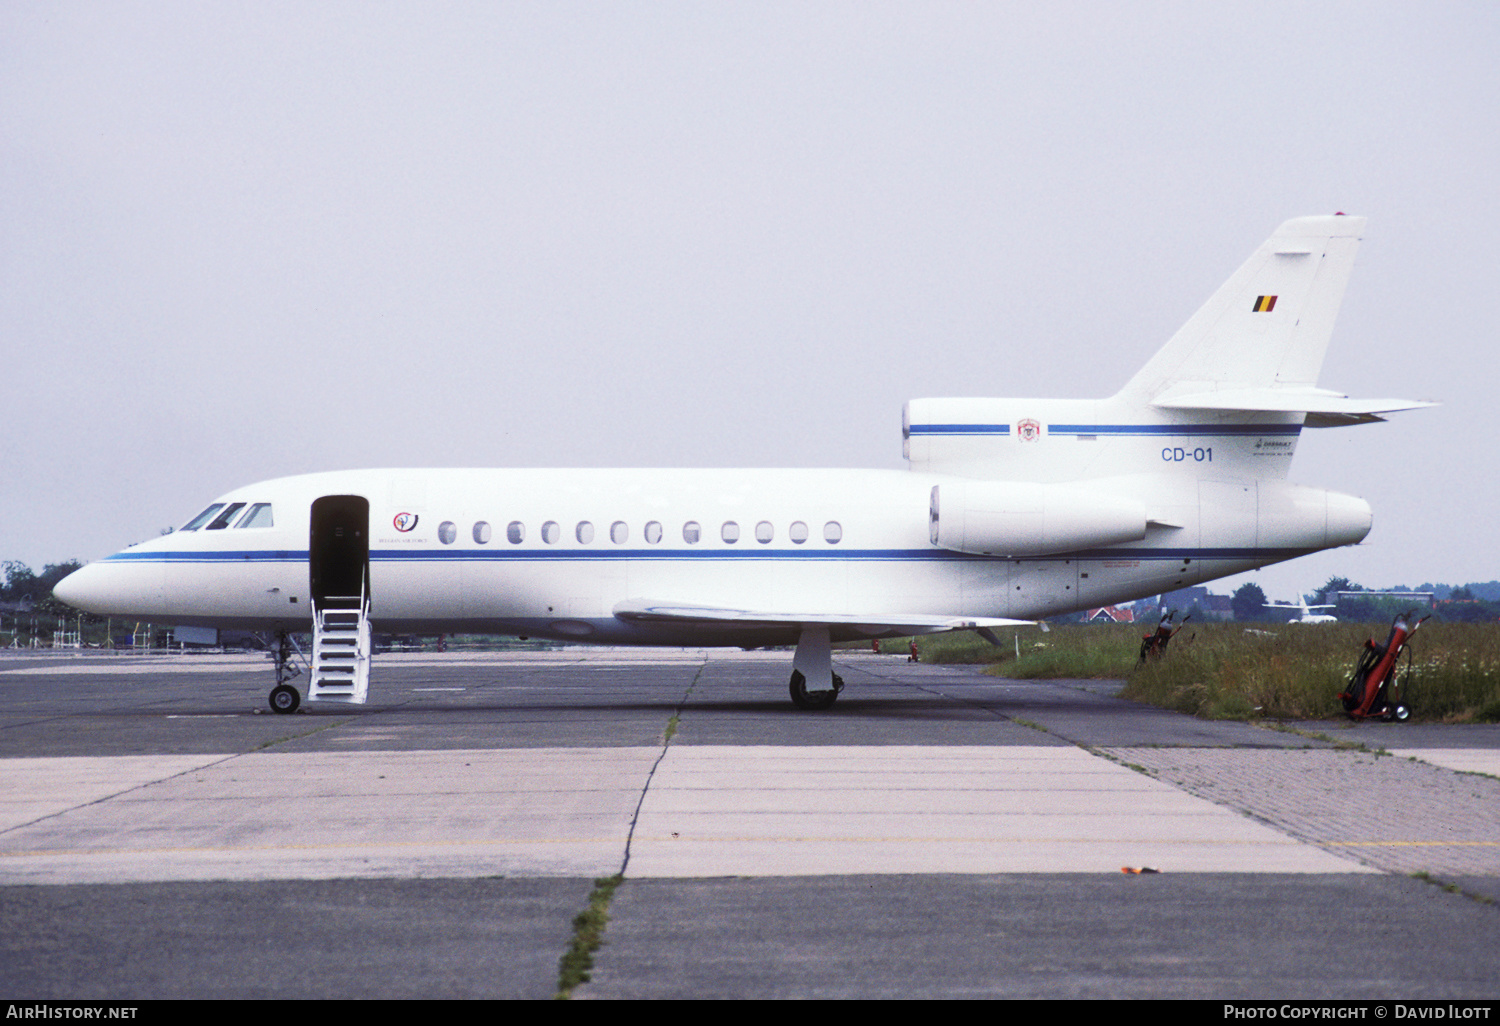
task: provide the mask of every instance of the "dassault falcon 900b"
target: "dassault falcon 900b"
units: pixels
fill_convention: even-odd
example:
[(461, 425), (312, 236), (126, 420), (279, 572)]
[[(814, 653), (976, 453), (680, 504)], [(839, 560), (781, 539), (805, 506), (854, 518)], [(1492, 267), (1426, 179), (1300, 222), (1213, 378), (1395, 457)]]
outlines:
[(909, 470), (368, 470), (300, 475), (239, 488), (219, 498), (178, 530), (83, 567), (56, 587), (57, 597), (89, 612), (204, 628), (248, 628), (271, 633), (277, 673), (271, 708), (291, 713), (303, 697), (291, 685), (290, 634), (312, 630), (308, 699), (360, 704), (367, 696), (371, 630), (408, 633), (485, 632), (593, 643), (748, 647), (795, 644), (789, 692), (799, 708), (828, 708), (843, 688), (829, 661), (833, 641), (999, 627), (1172, 590), (1364, 539), (1371, 526), (1371, 507), (1358, 498), (1288, 483), (1286, 475), (1302, 429), (1376, 422), (1382, 414), (1431, 404), (1404, 400), (1355, 400), (1315, 385), (1366, 220), (1337, 214), (1288, 220), (1114, 397), (1100, 400), (925, 398), (907, 403), (902, 424)]

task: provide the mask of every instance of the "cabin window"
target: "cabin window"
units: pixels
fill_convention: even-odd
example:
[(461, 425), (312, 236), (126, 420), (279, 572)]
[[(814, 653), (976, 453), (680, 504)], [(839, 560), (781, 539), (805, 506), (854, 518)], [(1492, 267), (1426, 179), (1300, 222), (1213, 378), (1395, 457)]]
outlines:
[(842, 535), (842, 528), (838, 521), (830, 521), (825, 524), (824, 531), (824, 535), (825, 541), (831, 544), (835, 544), (841, 541)]
[(729, 544), (733, 544), (738, 542), (740, 535), (740, 528), (736, 521), (727, 521), (722, 525), (721, 532), (721, 537), (724, 542)]
[(542, 525), (542, 538), (545, 543), (550, 544), (556, 544), (560, 539), (560, 526), (557, 522), (549, 521)]
[(582, 521), (577, 524), (575, 534), (578, 542), (582, 544), (588, 544), (592, 542), (594, 535), (594, 528), (591, 522), (587, 521)]
[(772, 524), (768, 521), (761, 521), (756, 525), (755, 532), (755, 537), (757, 542), (764, 544), (771, 542), (774, 536), (774, 529)]
[(796, 544), (801, 544), (805, 542), (809, 536), (809, 532), (807, 524), (801, 521), (795, 521), (790, 525), (788, 535), (791, 541)]
[(438, 528), (438, 538), (441, 543), (447, 545), (452, 544), (456, 541), (457, 531), (456, 524), (451, 521), (443, 521)]
[(257, 503), (252, 505), (247, 513), (235, 525), (236, 529), (253, 528), (270, 528), (274, 526), (272, 514), (272, 507), (270, 503)]
[(515, 521), (509, 524), (507, 528), (507, 538), (510, 543), (514, 544), (518, 544), (523, 541), (525, 533), (523, 522)]
[(221, 530), (227, 528), (230, 522), (239, 511), (245, 507), (246, 503), (231, 503), (206, 526), (205, 530)]
[(185, 531), (197, 530), (205, 523), (212, 518), (217, 511), (223, 508), (223, 504), (216, 503), (211, 505), (186, 524), (182, 529)]
[(661, 523), (654, 521), (650, 521), (645, 525), (644, 532), (644, 537), (648, 544), (656, 545), (663, 539), (663, 527)]
[(611, 541), (616, 544), (624, 544), (628, 539), (629, 532), (628, 525), (622, 521), (616, 521), (611, 525), (610, 532)]
[(491, 541), (492, 533), (491, 526), (488, 522), (480, 521), (474, 524), (472, 532), (474, 541), (479, 544), (487, 544)]
[(684, 524), (683, 531), (683, 537), (685, 542), (689, 544), (697, 544), (701, 538), (701, 527), (699, 523), (694, 521), (690, 521)]

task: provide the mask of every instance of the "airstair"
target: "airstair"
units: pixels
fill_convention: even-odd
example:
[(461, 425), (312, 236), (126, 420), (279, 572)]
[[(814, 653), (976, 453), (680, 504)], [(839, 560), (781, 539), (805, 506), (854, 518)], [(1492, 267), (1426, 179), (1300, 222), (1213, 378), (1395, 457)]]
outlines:
[(363, 704), (367, 699), (371, 653), (371, 633), (369, 619), (370, 596), (366, 592), (359, 595), (325, 597), (315, 602), (313, 657), (307, 696), (308, 700)]

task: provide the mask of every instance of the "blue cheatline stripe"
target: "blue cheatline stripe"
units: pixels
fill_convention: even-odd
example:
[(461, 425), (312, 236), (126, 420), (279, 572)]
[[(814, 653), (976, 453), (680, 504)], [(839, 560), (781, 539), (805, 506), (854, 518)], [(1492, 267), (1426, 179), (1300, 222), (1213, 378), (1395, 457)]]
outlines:
[(308, 558), (307, 550), (250, 550), (135, 552), (127, 550), (110, 555), (103, 561), (126, 562), (171, 563), (189, 562), (198, 563), (270, 562), (306, 562)]
[(1007, 435), (1011, 432), (1008, 424), (911, 424), (908, 430), (909, 435)]
[(1061, 435), (1114, 435), (1118, 436), (1135, 435), (1158, 436), (1230, 436), (1299, 435), (1302, 427), (1295, 424), (1192, 424), (1136, 425), (1052, 424), (1047, 427), (1048, 434)]
[[(1296, 424), (1049, 424), (1045, 431), (1051, 435), (1175, 436), (1236, 436), (1299, 435), (1302, 427)], [(908, 429), (908, 435), (961, 436), (1010, 435), (1009, 424), (911, 424)]]
[[(433, 562), (488, 562), (689, 561), (896, 561), (949, 562), (953, 561), (1010, 562), (1010, 557), (976, 555), (942, 549), (847, 549), (827, 547), (807, 550), (773, 549), (704, 549), (700, 550), (648, 549), (373, 549), (370, 554), (371, 562), (408, 563)], [(1039, 562), (1114, 560), (1174, 561), (1192, 559), (1287, 559), (1316, 550), (1311, 548), (1284, 548), (1213, 547), (1207, 548), (1117, 548), (1095, 549), (1037, 557), (1025, 557), (1016, 561)], [(308, 552), (291, 550), (124, 552), (107, 557), (104, 561), (175, 564), (225, 564), (307, 562)]]

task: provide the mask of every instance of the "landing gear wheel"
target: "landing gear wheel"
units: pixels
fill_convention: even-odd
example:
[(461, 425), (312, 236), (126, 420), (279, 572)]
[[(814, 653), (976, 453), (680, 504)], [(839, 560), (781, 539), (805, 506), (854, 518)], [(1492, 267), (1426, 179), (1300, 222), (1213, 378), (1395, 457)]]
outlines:
[(844, 685), (843, 679), (836, 674), (832, 675), (834, 689), (822, 691), (807, 691), (805, 676), (799, 671), (794, 670), (790, 679), (789, 691), (792, 702), (799, 709), (812, 711), (825, 710), (832, 707)]
[(300, 707), (300, 696), (297, 690), (290, 685), (282, 684), (274, 688), (269, 694), (269, 703), (272, 710), (278, 714), (292, 714)]

